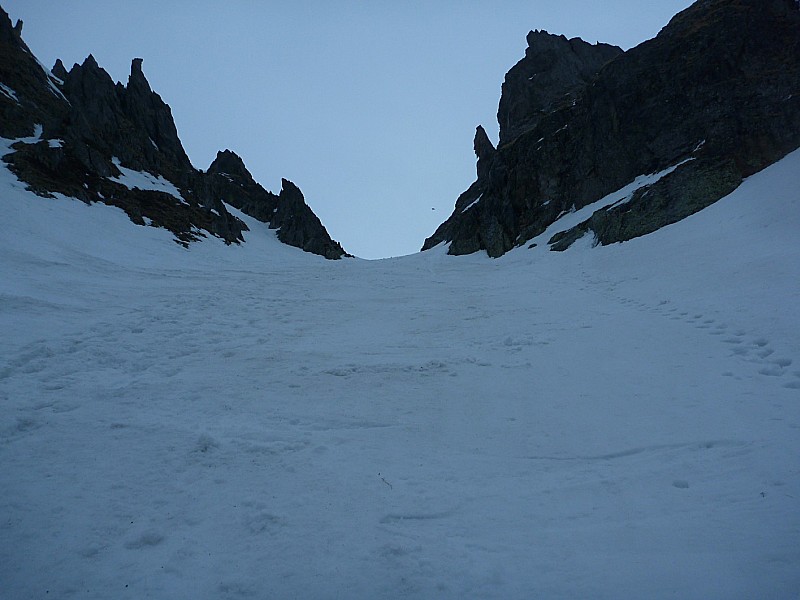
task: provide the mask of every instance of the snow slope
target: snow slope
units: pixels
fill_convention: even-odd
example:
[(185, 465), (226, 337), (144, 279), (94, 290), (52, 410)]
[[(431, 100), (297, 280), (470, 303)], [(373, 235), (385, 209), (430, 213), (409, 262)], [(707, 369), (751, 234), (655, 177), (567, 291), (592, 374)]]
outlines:
[(0, 598), (796, 598), (800, 589), (800, 288), (800, 152), (795, 152), (701, 213), (649, 236), (609, 247), (574, 247), (563, 253), (520, 249), (501, 259), (445, 256), (443, 248), (399, 259), (327, 261), (280, 244), (266, 227), (248, 219), (247, 245), (231, 248), (212, 238), (183, 250), (165, 230), (133, 226), (117, 208), (32, 196), (3, 168), (0, 173), (0, 476)]

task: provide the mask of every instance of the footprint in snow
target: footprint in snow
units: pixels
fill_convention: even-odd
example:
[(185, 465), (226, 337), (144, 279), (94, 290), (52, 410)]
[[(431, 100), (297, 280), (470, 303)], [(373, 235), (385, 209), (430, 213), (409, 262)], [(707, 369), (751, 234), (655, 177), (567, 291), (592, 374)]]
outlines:
[(795, 374), (795, 379), (792, 381), (785, 383), (783, 387), (787, 388), (788, 389), (800, 390), (800, 374)]
[(125, 548), (133, 550), (136, 549), (136, 550), (155, 546), (164, 541), (165, 537), (159, 533), (154, 531), (150, 531), (142, 534), (136, 538), (124, 544)]
[[(784, 377), (787, 373), (787, 368), (793, 364), (792, 359), (784, 357), (770, 359), (775, 353), (768, 339), (762, 336), (755, 337), (746, 342), (747, 332), (739, 328), (729, 333), (727, 323), (716, 323), (715, 319), (708, 317), (699, 312), (693, 313), (670, 305), (669, 301), (662, 301), (656, 306), (649, 306), (650, 310), (658, 313), (672, 320), (677, 320), (681, 318), (687, 323), (694, 325), (698, 329), (706, 329), (710, 335), (721, 336), (720, 341), (731, 346), (731, 356), (744, 358), (749, 362), (754, 362), (758, 364), (758, 374), (769, 377)], [(786, 388), (800, 390), (800, 371), (794, 373), (793, 379), (782, 386)], [(646, 305), (629, 298), (617, 298), (623, 304), (646, 307)], [(727, 371), (722, 375), (729, 376), (734, 376), (733, 372)]]
[(273, 534), (283, 527), (282, 519), (276, 515), (263, 511), (258, 511), (244, 516), (243, 523), (245, 529), (254, 535), (266, 534)]

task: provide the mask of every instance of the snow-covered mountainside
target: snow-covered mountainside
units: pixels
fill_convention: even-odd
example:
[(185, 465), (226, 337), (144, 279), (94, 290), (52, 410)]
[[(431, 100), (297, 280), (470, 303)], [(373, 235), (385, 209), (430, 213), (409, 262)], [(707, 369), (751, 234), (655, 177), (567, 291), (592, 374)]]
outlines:
[(705, 210), (643, 238), (588, 250), (590, 235), (561, 253), (521, 247), (494, 261), (483, 255), (445, 257), (445, 246), (398, 260), (332, 262), (279, 243), (267, 226), (229, 207), (249, 228), (246, 245), (228, 247), (215, 237), (180, 248), (165, 229), (133, 227), (118, 207), (33, 196), (3, 165), (0, 174), (0, 490), (0, 595), (4, 598), (796, 598), (800, 583), (800, 271), (800, 152), (793, 152)]

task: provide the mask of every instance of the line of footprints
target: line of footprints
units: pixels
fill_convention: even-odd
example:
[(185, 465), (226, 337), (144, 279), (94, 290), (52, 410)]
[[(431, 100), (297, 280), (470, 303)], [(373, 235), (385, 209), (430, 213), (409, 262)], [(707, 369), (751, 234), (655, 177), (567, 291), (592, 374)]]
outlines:
[[(800, 370), (792, 370), (793, 359), (786, 357), (776, 356), (774, 349), (770, 345), (769, 340), (763, 337), (754, 337), (743, 330), (739, 329), (731, 331), (725, 323), (718, 323), (715, 319), (706, 317), (702, 314), (682, 310), (671, 305), (667, 300), (657, 306), (654, 310), (673, 320), (679, 320), (692, 324), (699, 329), (708, 330), (709, 334), (719, 336), (721, 341), (731, 347), (732, 354), (757, 365), (757, 372), (762, 376), (781, 378), (783, 387), (790, 389), (800, 390)], [(621, 299), (622, 303), (633, 305), (645, 309), (653, 309), (646, 304), (629, 299)], [(725, 376), (734, 376), (732, 372), (725, 372)]]

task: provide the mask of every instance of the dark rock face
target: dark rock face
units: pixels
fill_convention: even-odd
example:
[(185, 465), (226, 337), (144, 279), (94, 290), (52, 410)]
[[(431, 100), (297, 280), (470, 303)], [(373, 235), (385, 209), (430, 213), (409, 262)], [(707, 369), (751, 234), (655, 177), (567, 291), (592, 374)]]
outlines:
[(206, 173), (213, 197), (220, 198), (230, 205), (278, 230), (278, 239), (287, 244), (330, 259), (337, 259), (347, 255), (339, 244), (330, 238), (319, 219), (307, 205), (300, 190), (290, 181), (283, 179), (281, 192), (278, 196), (266, 190), (253, 179), (240, 157), (230, 150), (219, 152)]
[(0, 89), (0, 136), (10, 139), (34, 135), (34, 124), (39, 124), (48, 129), (61, 119), (68, 110), (68, 105), (62, 93), (56, 86), (56, 82), (38, 63), (20, 36), (21, 24), (14, 27), (6, 13), (0, 9), (0, 81), (3, 85)]
[(552, 35), (545, 31), (536, 30), (529, 33), (527, 37), (528, 46), (524, 57), (506, 74), (498, 110), (498, 120), (500, 127), (500, 144), (506, 142), (535, 127), (543, 116), (561, 106), (569, 106), (577, 97), (579, 92), (597, 73), (603, 65), (623, 52), (619, 47), (603, 44), (592, 45), (578, 38), (568, 39), (564, 36)]
[[(601, 245), (626, 240), (654, 231), (706, 207), (736, 188), (743, 178), (757, 172), (800, 146), (800, 9), (794, 0), (702, 0), (675, 16), (657, 37), (608, 61), (593, 76), (572, 68), (573, 78), (558, 88), (564, 100), (537, 99), (517, 85), (504, 84), (500, 110), (501, 142), (493, 155), (478, 156), (478, 180), (457, 200), (455, 212), (425, 243), (423, 250), (448, 241), (451, 255), (483, 250), (496, 257), (542, 233), (560, 214), (586, 206), (627, 185), (639, 175), (654, 173), (684, 162), (659, 182), (637, 192), (628, 203), (601, 210), (571, 231), (558, 234), (550, 242), (553, 249), (563, 249), (583, 235), (592, 232)], [(546, 64), (570, 63), (572, 58), (553, 59), (553, 52), (568, 53), (572, 44), (561, 40), (549, 46)], [(542, 33), (529, 35), (529, 52), (509, 75), (534, 56)]]
[[(59, 59), (49, 74), (35, 59), (6, 14), (0, 9), (0, 110), (0, 136), (17, 140), (11, 153), (2, 158), (30, 190), (47, 197), (57, 192), (89, 202), (101, 202), (123, 208), (134, 223), (168, 228), (183, 246), (211, 234), (229, 243), (240, 243), (247, 226), (227, 210), (223, 201), (277, 229), (280, 241), (332, 259), (346, 254), (332, 239), (297, 191), (286, 197), (272, 195), (255, 183), (238, 157), (238, 171), (228, 164), (223, 166), (240, 180), (234, 183), (218, 171), (203, 173), (193, 167), (180, 142), (169, 106), (152, 90), (142, 70), (142, 59), (133, 59), (128, 85), (116, 84), (91, 56), (68, 71)], [(143, 173), (165, 185), (144, 190), (124, 184), (123, 168)], [(274, 198), (268, 210), (263, 206), (265, 198)]]

